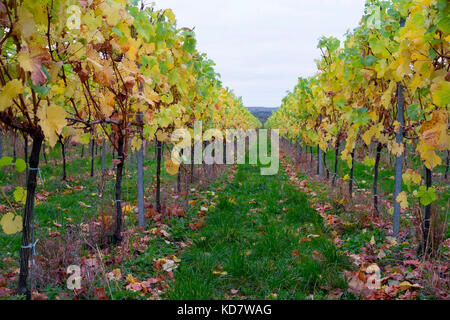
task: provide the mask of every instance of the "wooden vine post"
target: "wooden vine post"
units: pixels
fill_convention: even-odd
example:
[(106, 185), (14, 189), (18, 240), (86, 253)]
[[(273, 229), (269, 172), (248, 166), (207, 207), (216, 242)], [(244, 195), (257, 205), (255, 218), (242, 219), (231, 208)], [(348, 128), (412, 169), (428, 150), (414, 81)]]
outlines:
[(336, 142), (335, 153), (334, 171), (334, 172), (332, 180), (332, 185), (333, 187), (337, 184), (336, 183), (338, 172), (339, 154), (340, 142), (340, 138), (339, 134), (338, 134)]
[(161, 200), (161, 172), (162, 152), (162, 142), (158, 140), (157, 140), (156, 144), (157, 158), (156, 179), (157, 177), (156, 192), (156, 209), (158, 213), (162, 213)]
[(351, 167), (350, 171), (349, 188), (349, 195), (351, 199), (353, 196), (353, 191), (354, 179), (354, 175), (355, 153), (355, 149), (353, 149), (353, 151), (351, 153)]
[[(430, 252), (432, 248), (430, 246), (430, 233), (431, 211), (431, 204), (429, 204), (425, 206), (424, 211), (424, 221), (423, 232), (422, 251), (422, 255), (426, 255)], [(425, 182), (427, 191), (431, 188), (432, 184), (432, 170), (425, 168)]]
[(120, 131), (118, 131), (118, 142), (117, 140), (118, 148), (117, 152), (118, 154), (117, 158), (116, 173), (115, 196), (116, 220), (114, 234), (114, 243), (119, 244), (122, 240), (122, 235), (121, 235), (123, 219), (122, 214), (122, 187), (123, 169), (125, 161), (124, 146), (124, 138)]
[[(138, 216), (139, 226), (143, 227), (145, 223), (144, 208), (145, 204), (144, 193), (144, 148), (143, 143), (139, 149), (137, 155), (137, 180), (138, 202)], [(141, 111), (137, 116), (137, 120), (139, 131), (142, 135), (143, 121), (143, 115)]]
[[(397, 201), (398, 196), (402, 191), (402, 182), (403, 160), (404, 153), (402, 150), (401, 154), (397, 154), (395, 161), (394, 188), (394, 196), (393, 200), (394, 202), (393, 225), (393, 231), (394, 237), (398, 237), (400, 230), (400, 211), (401, 209), (400, 202)], [(398, 146), (403, 146), (404, 127), (405, 123), (404, 112), (404, 105), (405, 101), (404, 96), (404, 89), (402, 84), (399, 81), (397, 84), (397, 105), (396, 112), (397, 114), (396, 119), (400, 126), (398, 131), (396, 134), (396, 142)], [(402, 17), (400, 24), (402, 28), (405, 25), (405, 21)]]
[(379, 166), (381, 158), (381, 152), (383, 148), (383, 144), (379, 142), (377, 145), (376, 157), (374, 169), (373, 190), (373, 196), (374, 208), (376, 213), (379, 214), (378, 201), (379, 197), (378, 192), (378, 184)]

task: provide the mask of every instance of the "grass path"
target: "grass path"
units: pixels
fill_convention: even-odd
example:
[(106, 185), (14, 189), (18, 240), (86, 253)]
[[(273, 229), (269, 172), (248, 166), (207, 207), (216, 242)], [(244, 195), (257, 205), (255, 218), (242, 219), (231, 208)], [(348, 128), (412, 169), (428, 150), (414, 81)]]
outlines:
[(298, 191), (288, 183), (286, 174), (280, 168), (280, 174), (276, 176), (261, 176), (258, 166), (243, 165), (238, 167), (235, 179), (219, 192), (216, 207), (209, 212), (205, 227), (196, 234), (193, 245), (183, 255), (181, 265), (175, 273), (176, 281), (172, 290), (167, 293), (168, 299), (284, 299), (327, 298), (329, 292), (336, 288), (345, 288), (346, 284), (341, 274), (342, 269), (348, 263), (331, 242), (323, 225), (322, 219), (310, 206), (306, 195)]

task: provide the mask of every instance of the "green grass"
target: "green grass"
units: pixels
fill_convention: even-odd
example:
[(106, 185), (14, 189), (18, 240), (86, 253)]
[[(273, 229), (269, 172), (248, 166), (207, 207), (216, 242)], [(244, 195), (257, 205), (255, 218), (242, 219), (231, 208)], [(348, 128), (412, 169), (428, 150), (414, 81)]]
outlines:
[[(175, 273), (176, 281), (173, 290), (169, 291), (167, 299), (222, 299), (233, 290), (239, 290), (238, 295), (246, 299), (304, 299), (313, 294), (316, 299), (325, 298), (329, 288), (345, 288), (345, 282), (340, 272), (348, 263), (329, 240), (323, 226), (322, 218), (311, 209), (305, 194), (299, 192), (292, 186), (287, 184), (286, 175), (280, 172), (278, 176), (261, 176), (257, 166), (244, 165), (239, 167), (234, 181), (228, 185), (219, 195), (217, 206), (208, 216), (205, 226), (194, 239), (194, 245), (183, 255), (181, 265)], [(300, 241), (312, 234), (320, 236), (305, 242)], [(313, 251), (321, 252), (322, 258), (314, 259)], [(292, 256), (296, 249), (301, 257)]]

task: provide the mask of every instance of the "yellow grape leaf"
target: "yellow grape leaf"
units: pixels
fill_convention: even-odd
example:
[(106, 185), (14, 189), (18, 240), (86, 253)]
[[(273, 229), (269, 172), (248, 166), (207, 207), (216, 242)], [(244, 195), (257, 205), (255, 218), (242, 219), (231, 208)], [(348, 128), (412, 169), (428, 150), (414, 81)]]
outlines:
[(13, 98), (17, 95), (23, 92), (23, 86), (21, 81), (17, 79), (15, 79), (9, 82), (3, 87), (2, 94), (4, 94), (11, 98)]
[[(419, 87), (423, 81), (423, 78), (421, 74), (417, 73), (412, 77), (412, 80), (410, 84), (410, 86), (413, 92), (415, 92), (418, 86)], [(415, 67), (417, 64), (418, 63), (415, 63)], [(416, 67), (415, 68), (416, 70)]]
[(111, 26), (116, 26), (119, 22), (121, 18), (120, 12), (121, 5), (118, 3), (111, 3), (111, 6), (106, 3), (107, 2), (103, 2), (98, 6), (102, 13), (105, 18), (106, 16), (106, 22)]
[(406, 185), (407, 184), (410, 182), (411, 182), (417, 185), (421, 183), (422, 179), (421, 175), (415, 171), (411, 169), (407, 169), (405, 173), (401, 176)]
[[(58, 74), (62, 67), (63, 63), (62, 61), (57, 61), (59, 62), (55, 62), (51, 63), (50, 69), (49, 71), (50, 77), (52, 82), (56, 82), (58, 79)], [(61, 87), (65, 88), (64, 82), (61, 80), (60, 79), (61, 85)], [(62, 92), (61, 94), (63, 94)]]
[(379, 127), (380, 126), (374, 125), (367, 131), (362, 135), (362, 139), (368, 147), (371, 143), (372, 137), (379, 135), (380, 130)]
[(52, 84), (51, 91), (56, 95), (64, 95), (66, 89), (64, 83), (58, 82), (57, 84), (53, 85)]
[(391, 103), (391, 99), (393, 91), (396, 85), (397, 84), (393, 81), (391, 81), (389, 86), (387, 90), (384, 93), (381, 99), (381, 105), (387, 109), (390, 107)]
[(410, 63), (412, 62), (406, 57), (402, 56), (401, 55), (398, 63), (399, 65), (397, 69), (396, 70), (397, 80), (401, 80), (403, 77), (411, 72)]
[(433, 101), (433, 103), (440, 107), (444, 107), (449, 104), (450, 104), (450, 82), (443, 80), (442, 82), (435, 84), (432, 85), (431, 89)]
[(373, 132), (370, 131), (372, 130), (369, 130), (365, 132), (362, 136), (362, 138), (366, 145), (368, 146), (372, 143), (371, 142), (373, 136)]
[(0, 225), (1, 225), (4, 232), (8, 235), (16, 234), (17, 233), (21, 231), (23, 226), (23, 221), (22, 217), (13, 213), (9, 212), (2, 217), (0, 221)]
[(159, 102), (160, 101), (160, 97), (159, 96), (149, 85), (145, 85), (144, 88), (144, 98), (146, 102), (153, 106), (155, 105), (155, 102)]
[(442, 163), (442, 159), (435, 153), (434, 148), (426, 143), (421, 139), (418, 145), (416, 150), (418, 151), (422, 160), (425, 161), (425, 166), (429, 169), (431, 170)]
[(158, 130), (157, 134), (156, 132), (156, 137), (158, 141), (163, 142), (168, 141), (168, 137), (167, 133), (165, 133), (160, 130)]
[(35, 22), (33, 18), (33, 16), (28, 10), (23, 7), (19, 7), (17, 10), (17, 14), (19, 19), (17, 26), (14, 26), (14, 32), (19, 32), (21, 36), (26, 39), (30, 38), (32, 36), (36, 29), (35, 28)]
[(93, 31), (100, 27), (102, 22), (102, 18), (99, 14), (99, 16), (96, 16), (94, 12), (90, 11), (85, 14), (83, 14), (82, 19), (82, 23), (86, 25), (89, 29), (91, 31)]
[(131, 147), (133, 151), (137, 151), (140, 150), (143, 143), (141, 138), (136, 136), (134, 137), (133, 138), (131, 143)]
[(21, 68), (26, 72), (32, 72), (34, 71), (33, 66), (33, 62), (30, 55), (28, 51), (22, 51), (18, 54), (17, 58), (17, 62), (18, 61)]
[(398, 157), (400, 157), (404, 152), (404, 145), (399, 144), (396, 142), (392, 142), (390, 145), (390, 150), (392, 154)]
[(328, 144), (324, 141), (320, 140), (322, 141), (319, 141), (319, 146), (321, 150), (325, 152), (327, 150), (328, 146)]
[(414, 171), (411, 177), (412, 182), (418, 185), (419, 184), (421, 183), (422, 179), (421, 175), (419, 173), (415, 172)]
[(394, 127), (395, 132), (398, 133), (400, 131), (401, 125), (398, 121), (394, 121), (393, 125)]
[(128, 39), (128, 41), (122, 45), (122, 48), (123, 52), (128, 54), (129, 59), (133, 60), (137, 60), (138, 58), (138, 51), (142, 44), (142, 42), (139, 38), (138, 40), (132, 39)]
[(380, 134), (378, 138), (377, 136), (378, 141), (383, 144), (388, 144), (389, 140), (388, 136), (384, 134)]
[(100, 95), (100, 102), (101, 100), (100, 106), (101, 112), (102, 112), (104, 116), (109, 117), (113, 114), (114, 110), (114, 107), (116, 102), (115, 97), (113, 93), (109, 91), (107, 91), (102, 95)]
[(40, 119), (40, 124), (43, 131), (46, 137), (49, 142), (50, 147), (52, 147), (57, 143), (58, 139), (58, 134), (61, 134), (64, 127), (66, 127), (67, 123), (66, 117), (67, 115), (66, 111), (61, 107), (57, 105), (52, 105), (46, 108), (41, 108), (38, 112), (38, 116)]
[(19, 94), (23, 93), (23, 86), (21, 81), (17, 79), (8, 82), (3, 88), (1, 93), (0, 94), (0, 111), (2, 111), (9, 107), (10, 107), (13, 102), (13, 99)]
[(378, 116), (376, 112), (372, 111), (368, 114), (370, 115), (372, 121), (374, 121), (374, 122), (378, 120)]
[(175, 15), (171, 9), (166, 9), (164, 13), (167, 18), (168, 18), (170, 23), (173, 24), (175, 23)]
[(407, 209), (408, 208), (408, 204), (406, 192), (404, 191), (397, 196), (396, 201), (396, 202), (400, 203), (400, 207), (403, 209)]
[(67, 114), (65, 110), (61, 107), (57, 105), (52, 105), (47, 108), (47, 118), (50, 123), (54, 126), (56, 131), (61, 134), (62, 129), (67, 125), (67, 121), (66, 118)]
[(165, 168), (168, 174), (169, 173), (170, 175), (174, 175), (178, 174), (179, 169), (180, 165), (175, 163), (173, 160), (169, 159), (170, 160), (165, 161)]

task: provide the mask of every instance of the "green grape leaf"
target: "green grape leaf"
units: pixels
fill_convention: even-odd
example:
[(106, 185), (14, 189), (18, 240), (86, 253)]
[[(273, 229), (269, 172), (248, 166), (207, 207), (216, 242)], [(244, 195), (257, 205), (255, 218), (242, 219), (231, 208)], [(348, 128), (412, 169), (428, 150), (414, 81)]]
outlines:
[(45, 85), (38, 85), (40, 84), (34, 85), (32, 84), (29, 86), (41, 96), (41, 98), (45, 98), (48, 94), (51, 88)]
[(27, 193), (25, 189), (21, 187), (16, 187), (16, 188), (13, 193), (14, 198), (16, 202), (20, 203), (25, 204), (26, 200), (26, 195)]
[(11, 164), (13, 160), (13, 158), (11, 157), (5, 156), (0, 159), (0, 168), (4, 167), (5, 166), (11, 165)]
[(364, 164), (369, 167), (373, 167), (375, 166), (375, 162), (376, 162), (374, 158), (369, 158), (371, 157), (366, 156), (364, 160)]
[(414, 103), (408, 106), (408, 116), (414, 121), (418, 121), (422, 115), (422, 112), (419, 105), (416, 103)]
[(374, 56), (370, 55), (365, 56), (367, 57), (361, 58), (361, 63), (365, 66), (369, 67), (373, 65), (376, 61), (377, 60)]
[(113, 27), (112, 30), (119, 38), (123, 38), (124, 36), (123, 32), (117, 28), (115, 27)]
[(22, 159), (17, 159), (15, 163), (15, 167), (18, 172), (21, 173), (24, 171), (25, 171), (26, 167), (26, 162)]
[(436, 201), (437, 197), (436, 194), (436, 190), (433, 188), (429, 188), (428, 190), (425, 186), (421, 186), (419, 189), (417, 196), (419, 199), (421, 204), (425, 206), (427, 206), (435, 201)]
[(448, 14), (448, 10), (449, 11), (448, 9), (446, 14), (445, 11), (438, 14), (437, 19), (438, 21), (436, 25), (438, 29), (444, 33), (450, 33), (450, 18)]

